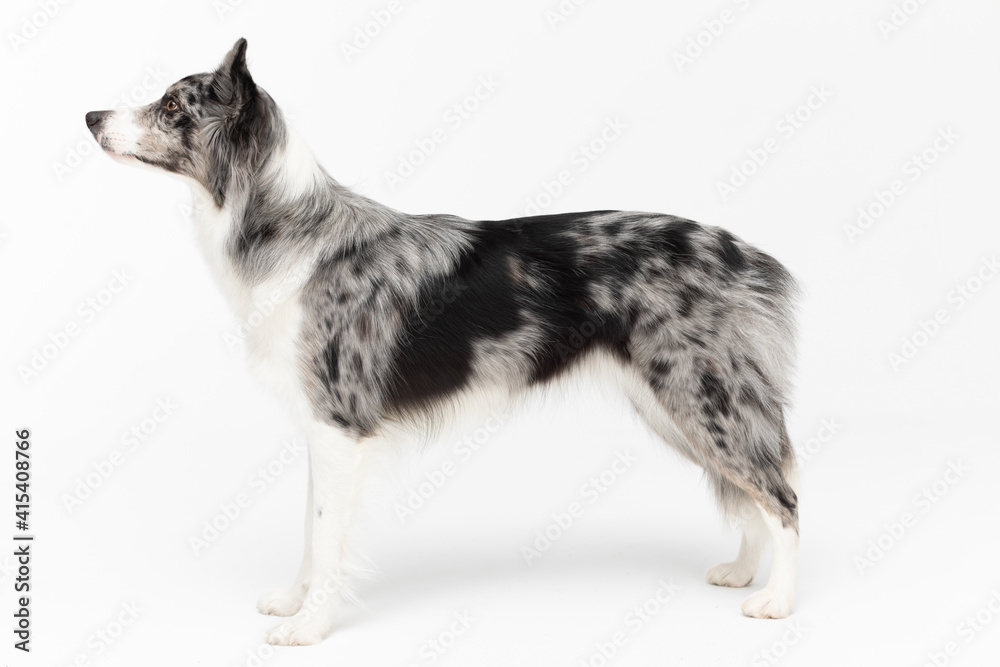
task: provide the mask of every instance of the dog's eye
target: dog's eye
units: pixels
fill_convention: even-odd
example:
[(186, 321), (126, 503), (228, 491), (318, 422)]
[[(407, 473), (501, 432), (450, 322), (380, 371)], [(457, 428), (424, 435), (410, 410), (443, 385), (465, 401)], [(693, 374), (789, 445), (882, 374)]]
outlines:
[(166, 104), (166, 109), (171, 112), (176, 111), (179, 107), (174, 99), (169, 99)]

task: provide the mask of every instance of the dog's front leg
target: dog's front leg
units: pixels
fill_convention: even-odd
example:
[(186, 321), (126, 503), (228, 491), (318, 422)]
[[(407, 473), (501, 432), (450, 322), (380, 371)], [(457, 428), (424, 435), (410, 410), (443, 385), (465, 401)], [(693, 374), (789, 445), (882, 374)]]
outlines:
[(267, 632), (268, 643), (279, 645), (310, 645), (320, 642), (332, 629), (338, 617), (349, 575), (348, 550), (348, 536), (363, 485), (370, 449), (374, 443), (371, 439), (353, 437), (342, 430), (315, 422), (309, 429), (309, 452), (312, 504), (310, 551), (302, 570), (308, 569), (308, 588), (296, 614)]
[(303, 560), (298, 573), (292, 586), (287, 590), (279, 589), (267, 592), (257, 601), (257, 608), (260, 613), (277, 616), (292, 616), (300, 610), (309, 588), (311, 572), (312, 550), (313, 498), (313, 490), (312, 467), (310, 461), (308, 474), (305, 519), (305, 539)]

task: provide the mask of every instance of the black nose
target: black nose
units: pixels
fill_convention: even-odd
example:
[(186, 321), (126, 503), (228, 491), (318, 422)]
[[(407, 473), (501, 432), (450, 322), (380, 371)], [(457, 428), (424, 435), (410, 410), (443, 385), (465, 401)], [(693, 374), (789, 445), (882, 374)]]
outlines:
[(91, 111), (86, 114), (86, 122), (88, 127), (92, 130), (111, 112), (107, 111)]

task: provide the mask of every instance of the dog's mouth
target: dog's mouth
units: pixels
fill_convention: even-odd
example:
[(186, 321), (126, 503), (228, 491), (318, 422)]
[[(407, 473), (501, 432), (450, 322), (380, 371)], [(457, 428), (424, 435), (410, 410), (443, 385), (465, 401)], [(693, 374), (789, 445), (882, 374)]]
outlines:
[(128, 141), (125, 135), (115, 127), (107, 127), (108, 120), (113, 118), (114, 112), (108, 111), (96, 111), (86, 114), (86, 122), (95, 140), (104, 152), (117, 161), (126, 162), (132, 162), (139, 158), (133, 153), (125, 150), (132, 142)]
[(117, 163), (133, 166), (137, 165), (153, 167), (161, 167), (163, 166), (150, 159), (134, 153), (122, 152), (116, 152), (115, 150), (101, 146), (105, 153)]
[(124, 163), (139, 160), (135, 155), (127, 153), (120, 153), (108, 148), (102, 146), (102, 148), (107, 155), (116, 161)]
[(106, 137), (99, 136), (94, 138), (96, 138), (100, 147), (101, 147), (105, 154), (115, 160), (123, 163), (138, 160), (137, 156), (131, 153), (121, 152), (112, 147)]

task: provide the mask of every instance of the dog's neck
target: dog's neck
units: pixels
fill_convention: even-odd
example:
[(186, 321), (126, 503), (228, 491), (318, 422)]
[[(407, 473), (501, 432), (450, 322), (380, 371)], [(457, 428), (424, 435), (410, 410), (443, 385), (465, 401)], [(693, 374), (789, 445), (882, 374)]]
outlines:
[(308, 274), (308, 268), (314, 265), (316, 257), (307, 250), (286, 254), (287, 261), (257, 273), (248, 271), (235, 250), (239, 236), (247, 233), (244, 227), (256, 199), (266, 199), (276, 207), (294, 208), (300, 206), (302, 200), (327, 192), (334, 183), (320, 166), (309, 149), (297, 134), (288, 129), (283, 133), (283, 140), (263, 164), (259, 173), (245, 184), (233, 180), (221, 206), (213, 195), (200, 183), (189, 179), (192, 196), (192, 209), (196, 235), (203, 254), (224, 293), (238, 316), (242, 318), (259, 306), (261, 300), (272, 299), (275, 291), (285, 294), (298, 289)]
[(200, 247), (216, 278), (238, 316), (243, 317), (257, 307), (262, 299), (272, 299), (275, 291), (285, 294), (297, 291), (305, 282), (324, 252), (327, 256), (377, 237), (399, 223), (402, 214), (354, 192), (338, 183), (323, 169), (301, 137), (290, 128), (284, 126), (281, 140), (255, 175), (248, 179), (233, 179), (221, 206), (206, 188), (192, 180), (194, 222)]

